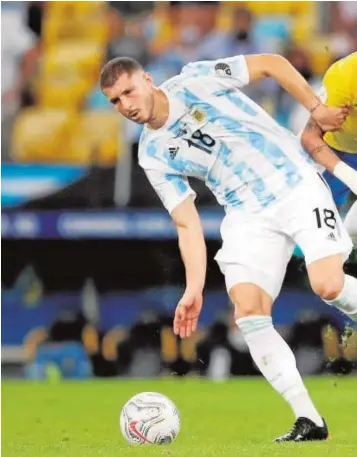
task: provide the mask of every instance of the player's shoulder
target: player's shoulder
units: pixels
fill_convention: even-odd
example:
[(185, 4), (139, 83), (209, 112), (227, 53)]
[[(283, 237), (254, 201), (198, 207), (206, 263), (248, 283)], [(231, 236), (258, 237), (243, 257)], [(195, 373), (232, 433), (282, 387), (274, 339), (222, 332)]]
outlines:
[(204, 84), (204, 79), (202, 78), (203, 74), (201, 72), (199, 80), (197, 77), (199, 74), (193, 71), (187, 71), (184, 69), (188, 66), (184, 66), (180, 74), (169, 79), (160, 85), (159, 88), (162, 89), (172, 97), (179, 96), (185, 88), (187, 88), (201, 84)]
[(187, 78), (180, 73), (180, 74), (173, 77), (167, 80), (160, 85), (159, 88), (171, 94), (173, 94), (179, 90), (182, 86), (182, 85)]
[(216, 60), (203, 60), (191, 62), (185, 65), (179, 74), (167, 80), (160, 86), (170, 92), (179, 91), (183, 86), (201, 84), (207, 81), (211, 81), (217, 77), (223, 78), (226, 77), (231, 78), (233, 71), (244, 57), (245, 56), (238, 56), (233, 58), (227, 58)]

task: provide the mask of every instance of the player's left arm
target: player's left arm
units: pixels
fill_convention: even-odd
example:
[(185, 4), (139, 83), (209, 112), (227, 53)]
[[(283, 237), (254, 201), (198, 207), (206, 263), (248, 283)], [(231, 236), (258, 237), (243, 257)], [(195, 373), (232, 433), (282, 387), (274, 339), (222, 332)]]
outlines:
[(293, 97), (298, 101), (310, 112), (312, 117), (322, 129), (324, 131), (339, 129), (349, 113), (349, 109), (345, 107), (335, 108), (331, 108), (324, 105), (308, 83), (294, 67), (283, 56), (272, 54), (257, 54), (255, 55), (247, 55), (246, 59), (249, 75), (249, 82), (258, 81), (267, 77), (271, 77)]
[(351, 167), (341, 160), (323, 140), (324, 133), (314, 119), (310, 118), (301, 135), (301, 142), (306, 151), (308, 152), (317, 163), (321, 165), (343, 182), (350, 188), (353, 193), (357, 195), (357, 172)]

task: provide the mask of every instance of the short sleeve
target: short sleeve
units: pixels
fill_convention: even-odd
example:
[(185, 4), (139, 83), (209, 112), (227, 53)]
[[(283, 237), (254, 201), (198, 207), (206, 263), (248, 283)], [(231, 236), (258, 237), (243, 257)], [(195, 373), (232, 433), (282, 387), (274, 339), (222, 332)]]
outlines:
[(197, 196), (190, 186), (187, 178), (176, 174), (161, 172), (163, 171), (148, 169), (150, 170), (144, 170), (149, 181), (167, 210), (170, 213), (181, 203), (191, 195), (193, 199)]
[(195, 77), (202, 76), (209, 76), (231, 80), (239, 89), (249, 84), (249, 72), (246, 60), (242, 54), (238, 56), (226, 58), (213, 61), (201, 61), (190, 63), (184, 67), (181, 73), (183, 75)]

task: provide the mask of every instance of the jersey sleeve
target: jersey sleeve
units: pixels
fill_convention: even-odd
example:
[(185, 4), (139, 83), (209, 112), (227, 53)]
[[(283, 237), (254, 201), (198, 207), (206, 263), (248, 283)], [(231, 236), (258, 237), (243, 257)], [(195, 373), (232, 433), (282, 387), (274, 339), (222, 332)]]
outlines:
[(327, 106), (334, 107), (340, 107), (346, 105), (350, 105), (352, 101), (352, 96), (350, 88), (349, 79), (345, 75), (340, 73), (340, 66), (331, 66), (327, 71), (324, 77), (323, 82), (324, 97), (322, 97)]
[(236, 87), (240, 88), (249, 84), (249, 72), (246, 60), (243, 55), (211, 61), (201, 61), (190, 63), (184, 67), (181, 73), (183, 75), (195, 77), (204, 76), (211, 76), (230, 80)]
[(168, 172), (158, 171), (160, 170), (144, 169), (145, 173), (149, 181), (159, 197), (163, 204), (170, 214), (175, 208), (187, 198), (191, 195), (195, 200), (196, 194), (190, 186), (187, 178), (185, 177)]

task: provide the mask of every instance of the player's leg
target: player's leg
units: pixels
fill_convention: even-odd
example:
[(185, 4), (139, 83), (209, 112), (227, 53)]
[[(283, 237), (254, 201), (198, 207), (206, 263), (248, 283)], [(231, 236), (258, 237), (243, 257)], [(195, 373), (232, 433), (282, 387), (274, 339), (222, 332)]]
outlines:
[[(323, 426), (323, 420), (313, 404), (297, 368), (295, 357), (289, 346), (274, 327), (270, 313), (273, 301), (271, 296), (257, 285), (250, 283), (238, 283), (230, 289), (229, 295), (235, 309), (236, 322), (244, 337), (254, 361), (261, 372), (274, 389), (289, 403), (297, 419), (304, 416), (319, 426)], [(232, 274), (231, 270), (228, 275)]]
[(307, 266), (310, 283), (313, 291), (325, 301), (329, 305), (334, 306), (339, 309), (353, 320), (357, 322), (357, 279), (349, 275), (346, 275), (343, 270), (344, 256), (340, 254), (336, 254), (314, 261)]
[(343, 265), (352, 250), (352, 242), (342, 222), (329, 190), (324, 184), (322, 180), (317, 179), (310, 183), (312, 187), (304, 186), (301, 191), (295, 207), (295, 217), (287, 219), (287, 228), (295, 242), (299, 245), (304, 254), (312, 290), (328, 304), (338, 308), (352, 319), (357, 321), (357, 279), (345, 274), (343, 270)]
[(251, 356), (259, 369), (275, 390), (283, 396), (292, 408), (297, 419), (303, 417), (310, 422), (313, 429), (318, 429), (320, 438), (309, 438), (308, 433), (298, 439), (324, 439), (327, 435), (327, 430), (321, 417), (310, 399), (297, 368), (295, 357), (289, 346), (272, 325), (271, 310), (273, 302), (279, 293), (285, 274), (287, 264), (291, 257), (293, 246), (293, 242), (281, 233), (271, 230), (268, 225), (260, 224), (254, 221), (246, 224), (239, 222), (235, 223), (233, 218), (230, 214), (222, 227), (223, 246), (216, 258), (225, 277), (228, 292), (235, 309), (236, 322), (249, 348)]

